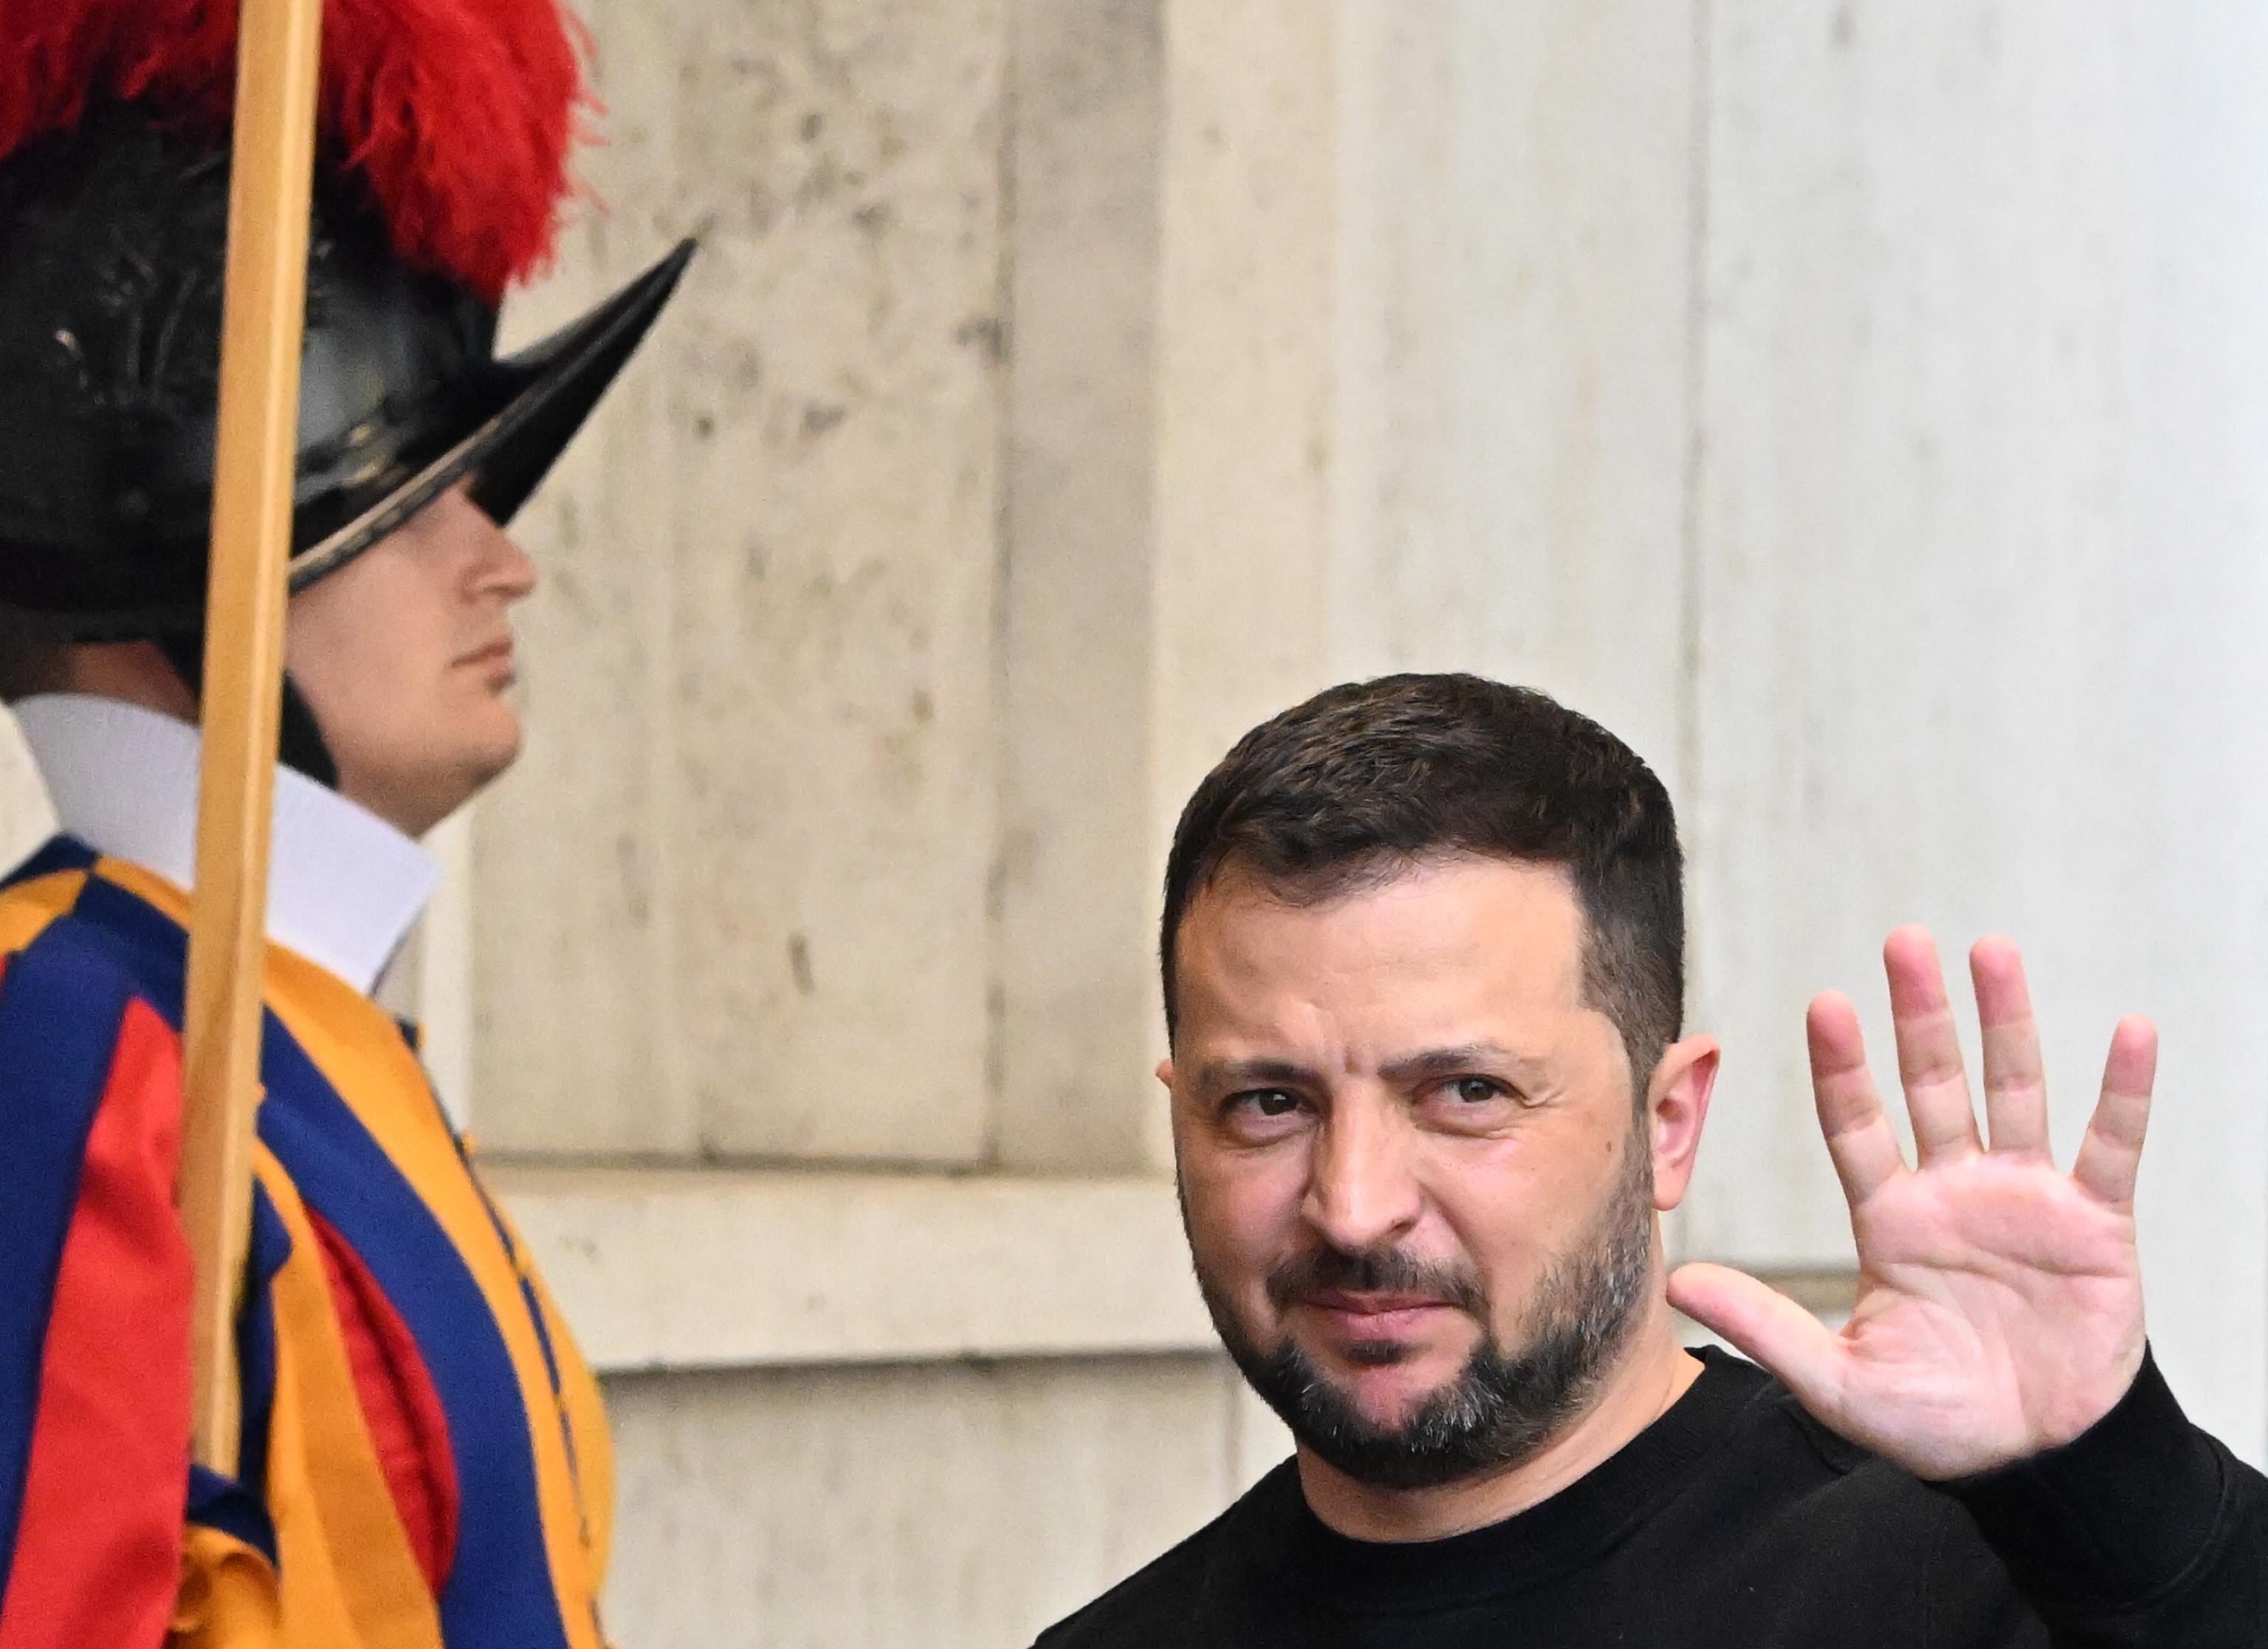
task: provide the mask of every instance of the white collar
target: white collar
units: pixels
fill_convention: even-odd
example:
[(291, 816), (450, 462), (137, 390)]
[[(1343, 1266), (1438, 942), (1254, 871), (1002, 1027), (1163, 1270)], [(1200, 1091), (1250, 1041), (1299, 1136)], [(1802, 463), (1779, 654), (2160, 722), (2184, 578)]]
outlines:
[[(276, 772), (267, 929), (269, 940), (294, 950), (367, 994), (423, 908), (438, 876), (434, 861), (417, 843), (375, 815), (286, 767)], [(49, 791), (61, 828), (103, 854), (134, 862), (186, 890), (193, 884), (201, 736), (197, 728), (156, 712), (106, 698), (73, 694), (29, 697), (13, 707), (23, 735)]]

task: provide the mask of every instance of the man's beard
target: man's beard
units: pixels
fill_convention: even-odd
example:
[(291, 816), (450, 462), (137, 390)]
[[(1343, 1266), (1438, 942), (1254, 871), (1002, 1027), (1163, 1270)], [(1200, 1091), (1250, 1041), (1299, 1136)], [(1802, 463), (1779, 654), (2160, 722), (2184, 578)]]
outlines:
[[(1509, 1350), (1495, 1339), (1482, 1284), (1469, 1268), (1435, 1266), (1395, 1248), (1349, 1253), (1325, 1247), (1280, 1266), (1268, 1279), (1268, 1292), (1279, 1311), (1324, 1289), (1420, 1294), (1443, 1299), (1480, 1322), (1484, 1335), (1459, 1373), (1393, 1426), (1370, 1422), (1289, 1337), (1272, 1352), (1259, 1350), (1202, 1269), (1197, 1279), (1217, 1331), (1246, 1379), (1305, 1446), (1346, 1476), (1388, 1490), (1437, 1487), (1516, 1463), (1533, 1455), (1584, 1408), (1635, 1323), (1652, 1263), (1651, 1161), (1643, 1134), (1634, 1130), (1625, 1147), (1625, 1164), (1592, 1232), (1547, 1269), (1523, 1318), (1521, 1345)], [(1380, 1367), (1398, 1359), (1403, 1347), (1392, 1341), (1352, 1345), (1349, 1360)]]

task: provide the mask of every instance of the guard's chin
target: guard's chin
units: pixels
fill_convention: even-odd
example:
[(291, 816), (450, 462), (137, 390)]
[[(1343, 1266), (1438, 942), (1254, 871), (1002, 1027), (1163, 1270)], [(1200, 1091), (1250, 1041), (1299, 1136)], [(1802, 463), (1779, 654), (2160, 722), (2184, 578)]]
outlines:
[(434, 772), (426, 811), (435, 823), (455, 814), (509, 770), (519, 755), (522, 743), (517, 719), (507, 715), (490, 721), (458, 743), (446, 766)]
[(490, 702), (475, 737), (469, 739), (466, 767), (468, 779), (476, 791), (501, 776), (518, 760), (524, 745), (524, 730), (519, 716), (511, 705), (500, 698)]
[(465, 801), (468, 802), (477, 795), (504, 775), (517, 761), (521, 747), (516, 739), (508, 745), (500, 746), (486, 753), (482, 759), (471, 766), (467, 775)]

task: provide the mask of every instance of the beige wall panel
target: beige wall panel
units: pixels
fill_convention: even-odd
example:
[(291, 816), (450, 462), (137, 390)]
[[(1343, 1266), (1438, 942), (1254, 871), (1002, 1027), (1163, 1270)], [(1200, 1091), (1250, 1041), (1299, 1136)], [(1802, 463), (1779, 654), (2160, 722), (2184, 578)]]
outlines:
[[(670, 568), (679, 539), (697, 535), (674, 475), (688, 419), (674, 403), (692, 311), (733, 301), (713, 243), (696, 262), (675, 304), (514, 528), (541, 566), (543, 581), (519, 617), (526, 745), (518, 767), (482, 803), (472, 822), (469, 946), (450, 958), (471, 979), (475, 1011), (469, 1063), (481, 1137), (498, 1150), (691, 1156), (701, 1148), (698, 1115), (681, 1057), (682, 991), (674, 973), (680, 824), (673, 656), (677, 597)], [(616, 3), (585, 9), (597, 34), (607, 143), (583, 153), (579, 167), (594, 197), (572, 214), (556, 270), (506, 307), (506, 334), (515, 346), (565, 324), (710, 217), (714, 173), (689, 173), (681, 163), (674, 11)]]
[[(792, 6), (616, 4), (593, 8), (615, 140), (589, 167), (614, 214), (576, 237), (564, 279), (616, 278), (678, 232), (702, 226), (707, 249), (643, 366), (649, 397), (601, 411), (617, 450), (582, 454), (611, 529), (579, 582), (586, 603), (563, 650), (532, 645), (531, 708), (559, 753), (482, 821), (480, 968), (488, 1017), (478, 1083), (484, 1128), (523, 1150), (695, 1149), (715, 1156), (972, 1160), (983, 1148), (988, 954), (985, 891), (994, 816), (992, 622), (1001, 310), (999, 132), (1005, 17), (998, 0), (832, 0)], [(534, 862), (499, 885), (489, 868), (540, 835)], [(546, 715), (543, 681), (572, 676), (560, 713)]]
[(640, 1649), (842, 1649), (845, 1645), (921, 1645), (924, 1649), (1012, 1649), (1194, 1530), (1228, 1501), (1232, 1394), (1218, 1358), (1160, 1359), (618, 1379), (608, 1389), (618, 1440), (618, 1505), (608, 1622), (613, 1636)]
[(1543, 687), (1613, 727), (1676, 787), (1684, 693), (1684, 567), (1696, 54), (1694, 5), (1631, 0), (1572, 6), (1539, 0), (1366, 0), (1346, 11), (1343, 64), (1339, 520), (1334, 606), (1335, 663), (1345, 677), (1396, 669), (1466, 669)]
[(1480, 322), (1460, 304), (1470, 283), (1460, 255), (1468, 240), (1456, 159), (1467, 127), (1492, 117), (1470, 105), (1461, 80), (1460, 0), (1350, 0), (1340, 8), (1336, 47), (1336, 216), (1335, 227), (1333, 534), (1328, 578), (1331, 655), (1341, 677), (1366, 677), (1401, 668), (1433, 668), (1441, 657), (1470, 665), (1469, 630), (1411, 638), (1403, 621), (1418, 588), (1442, 558), (1462, 548), (1456, 521), (1464, 483), (1454, 457), (1457, 362)]
[(0, 866), (13, 866), (33, 851), (53, 832), (53, 812), (12, 717), (0, 710)]
[(1330, 681), (1326, 577), (1332, 523), (1337, 8), (1302, 0), (1175, 0), (1169, 10), (1160, 336), (1155, 673), (1152, 686), (1154, 802), (1167, 830), (1189, 790), (1244, 730)]
[(678, 388), (695, 425), (681, 479), (700, 531), (680, 545), (676, 673), (684, 853), (678, 958), (690, 1066), (709, 1146), (725, 1154), (969, 1160), (982, 1152), (987, 1103), (988, 876), (995, 824), (993, 641), (1002, 339), (1000, 129), (1006, 26), (1004, 0), (835, 0), (814, 7), (711, 6), (712, 26), (684, 36), (684, 171), (727, 166), (718, 181), (718, 272), (733, 296), (687, 330), (698, 354)]
[(1013, 56), (1011, 422), (1003, 636), (1003, 805), (999, 872), (999, 1159), (1017, 1166), (1114, 1170), (1141, 1162), (1143, 1113), (1156, 1102), (1145, 1057), (1152, 1037), (1150, 804), (1146, 714), (1150, 683), (1160, 154), (1164, 114), (1162, 0), (1019, 0)]
[(697, 1119), (681, 1063), (681, 991), (673, 975), (677, 812), (668, 769), (674, 722), (666, 695), (671, 592), (650, 565), (666, 558), (674, 511), (672, 490), (642, 484), (666, 462), (669, 447), (661, 407), (670, 341), (666, 336), (632, 366), (515, 529), (541, 566), (543, 583), (519, 618), (526, 741), (519, 766), (482, 803), (472, 823), (469, 949), (455, 959), (472, 983), (475, 1028), (469, 1061), (482, 1136), (502, 1150), (688, 1155), (699, 1149)]
[(1898, 921), (1933, 923), (1959, 976), (1961, 948), (1982, 932), (2005, 928), (2029, 946), (2066, 1156), (2075, 1141), (2117, 1014), (2146, 1009), (2164, 1027), (2163, 1106), (2143, 1179), (2142, 1224), (2155, 1339), (2177, 1386), (2204, 1419), (2257, 1458), (2268, 1365), (2268, 1117), (2259, 1017), (2268, 989), (2268, 660), (2257, 640), (2268, 620), (2268, 18), (2250, 11), (2036, 4), (1929, 11), (1881, 3), (1806, 11), (1746, 0), (1715, 7), (1705, 403), (1695, 899), (1703, 1010), (1729, 1049), (1688, 1234), (1693, 1248), (1755, 1261), (1830, 1262), (1848, 1253), (1845, 1221), (1809, 1111), (1800, 1017), (1809, 993), (1838, 986), (1867, 1007), (1881, 1066), (1889, 1050), (1875, 946)]

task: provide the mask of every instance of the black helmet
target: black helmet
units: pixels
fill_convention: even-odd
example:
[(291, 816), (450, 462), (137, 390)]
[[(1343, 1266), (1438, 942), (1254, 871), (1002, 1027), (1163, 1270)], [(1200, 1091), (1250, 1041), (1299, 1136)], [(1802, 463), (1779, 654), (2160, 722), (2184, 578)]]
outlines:
[[(0, 98), (0, 604), (63, 636), (87, 640), (194, 633), (202, 623), (211, 501), (229, 178), (226, 123), (179, 94), (105, 99), (106, 66), (95, 62), (84, 111), (45, 129)], [(529, 350), (503, 359), (494, 354), (497, 303), (480, 288), (541, 259), (557, 194), (532, 203), (543, 241), (499, 263), (493, 244), (456, 270), (401, 231), (405, 216), (433, 216), (430, 199), (406, 213), (373, 179), (371, 132), (341, 129), (327, 97), (312, 229), (291, 580), (296, 590), (342, 566), (457, 483), (497, 522), (507, 521), (539, 483), (634, 351), (677, 285), (693, 250), (688, 240), (596, 309)], [(578, 81), (563, 21), (542, 8), (541, 47), (567, 55), (570, 74), (537, 88), (536, 138), (557, 133), (551, 175), (560, 186)], [(327, 37), (325, 79), (371, 80), (370, 63), (341, 63), (338, 54), (379, 48)], [(472, 0), (468, 27), (501, 27)], [(419, 101), (408, 119), (447, 119)], [(210, 0), (215, 17), (235, 11), (234, 0)], [(7, 149), (11, 113), (24, 140)], [(502, 9), (526, 27), (527, 7)]]

